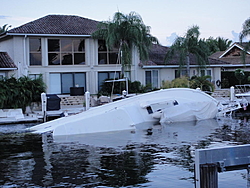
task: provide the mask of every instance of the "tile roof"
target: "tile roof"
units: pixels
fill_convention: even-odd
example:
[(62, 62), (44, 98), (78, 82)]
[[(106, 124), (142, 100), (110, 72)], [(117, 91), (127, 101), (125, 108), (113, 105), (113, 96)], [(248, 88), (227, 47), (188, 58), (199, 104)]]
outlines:
[[(222, 51), (216, 52), (209, 57), (209, 60), (210, 64), (221, 64), (238, 65), (242, 65), (242, 60), (241, 51), (242, 51), (238, 46), (242, 47), (243, 48), (248, 44), (244, 43), (241, 45), (238, 43), (234, 43), (233, 45), (229, 47), (226, 51)], [(246, 55), (245, 63), (248, 64), (250, 64), (250, 55)], [(228, 50), (229, 49), (231, 50)]]
[[(145, 62), (143, 62), (143, 65), (170, 65), (179, 66), (179, 56), (178, 54), (174, 55), (174, 57), (166, 62), (164, 61), (166, 54), (169, 49), (170, 48), (165, 46), (154, 44), (153, 43), (152, 47), (149, 52), (149, 60)], [(196, 65), (197, 63), (195, 55), (191, 54), (190, 55), (190, 65)], [(141, 62), (140, 66), (142, 64)]]
[(160, 64), (164, 63), (164, 59), (167, 51), (168, 49), (168, 47), (162, 46), (157, 44), (153, 44), (149, 52), (149, 61), (145, 62), (144, 65), (146, 64), (149, 65), (153, 65)]
[(7, 52), (0, 52), (0, 68), (17, 68), (13, 61), (10, 57)]
[[(166, 65), (166, 66), (170, 65), (174, 65), (178, 66), (179, 64), (179, 58), (177, 53), (172, 59), (167, 62), (164, 62), (164, 58), (169, 48), (164, 46), (154, 44), (151, 49), (149, 53), (149, 60), (145, 62), (139, 64), (142, 65), (153, 65), (151, 66), (158, 65)], [(210, 56), (209, 57), (208, 59), (209, 63), (208, 65), (238, 65), (242, 66), (242, 58), (235, 53), (235, 49), (233, 52), (229, 51), (226, 56), (224, 56), (220, 58), (226, 51), (220, 51), (216, 52)], [(197, 61), (195, 56), (194, 54), (190, 54), (190, 65), (197, 65)], [(250, 64), (250, 55), (247, 55), (246, 60), (246, 64)], [(248, 44), (244, 43), (239, 46), (243, 47)], [(237, 45), (239, 45), (238, 42)]]
[(19, 27), (12, 29), (7, 32), (9, 34), (56, 34), (75, 35), (90, 35), (97, 29), (98, 21), (93, 20), (77, 16), (67, 15), (48, 15), (46, 16), (38, 19), (27, 23)]

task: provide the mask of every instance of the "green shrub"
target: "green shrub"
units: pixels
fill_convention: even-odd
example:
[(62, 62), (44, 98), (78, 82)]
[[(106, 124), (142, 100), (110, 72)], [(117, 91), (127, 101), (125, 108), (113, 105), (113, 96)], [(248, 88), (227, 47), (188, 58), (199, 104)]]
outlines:
[(17, 79), (13, 76), (9, 78), (4, 78), (0, 80), (0, 108), (3, 109), (9, 109), (22, 108), (24, 113), (26, 106), (28, 106), (33, 102), (40, 102), (41, 100), (41, 93), (46, 91), (46, 86), (44, 82), (43, 83), (42, 75), (41, 75), (36, 79), (32, 79), (26, 76), (21, 77)]
[(202, 77), (197, 76), (193, 76), (190, 81), (188, 78), (189, 77), (183, 77), (177, 78), (171, 81), (162, 81), (162, 87), (163, 89), (174, 88), (191, 88), (195, 89), (197, 88), (201, 88), (201, 90), (206, 91), (212, 91), (214, 90), (214, 86), (208, 79), (212, 77), (208, 76), (200, 76)]
[(189, 81), (187, 77), (179, 77), (181, 78), (177, 78), (171, 81), (162, 81), (162, 87), (163, 89), (174, 88), (188, 88), (189, 86)]
[[(116, 94), (121, 94), (123, 90), (126, 90), (126, 82), (104, 82), (108, 80), (106, 80), (101, 84), (101, 88), (98, 93), (98, 96), (104, 95), (109, 97), (112, 92), (112, 86), (113, 88), (113, 93)], [(138, 81), (130, 82), (132, 81), (128, 80), (128, 85), (129, 93), (144, 93), (150, 91), (152, 91), (152, 89), (151, 85), (148, 85), (144, 86)]]
[(190, 81), (190, 88), (197, 89), (195, 88), (199, 88), (203, 91), (208, 91), (213, 92), (214, 90), (214, 85), (208, 80), (211, 79), (211, 76), (207, 75), (205, 76), (193, 76)]

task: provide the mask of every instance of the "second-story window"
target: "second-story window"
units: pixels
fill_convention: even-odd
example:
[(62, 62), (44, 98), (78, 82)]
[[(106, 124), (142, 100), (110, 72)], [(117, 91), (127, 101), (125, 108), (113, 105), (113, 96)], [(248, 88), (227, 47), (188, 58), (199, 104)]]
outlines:
[(104, 40), (98, 40), (98, 64), (114, 64), (119, 63), (118, 60), (118, 49), (116, 48), (108, 49)]
[(42, 61), (41, 48), (41, 38), (31, 38), (29, 39), (29, 43), (30, 59), (30, 64), (31, 66), (42, 65)]
[(74, 65), (85, 64), (85, 47), (84, 40), (82, 39), (48, 39), (48, 59), (49, 65)]

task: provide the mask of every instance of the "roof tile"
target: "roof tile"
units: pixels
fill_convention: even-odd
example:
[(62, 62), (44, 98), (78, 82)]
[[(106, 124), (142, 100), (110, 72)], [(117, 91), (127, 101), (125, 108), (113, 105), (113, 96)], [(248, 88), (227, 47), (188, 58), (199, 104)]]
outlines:
[(18, 33), (33, 34), (56, 34), (77, 35), (90, 35), (97, 29), (98, 21), (93, 20), (77, 16), (67, 15), (48, 15), (46, 16), (38, 19), (25, 24), (19, 27), (12, 29), (7, 32), (10, 34)]
[(0, 52), (0, 68), (17, 68), (13, 61), (10, 57), (7, 52)]

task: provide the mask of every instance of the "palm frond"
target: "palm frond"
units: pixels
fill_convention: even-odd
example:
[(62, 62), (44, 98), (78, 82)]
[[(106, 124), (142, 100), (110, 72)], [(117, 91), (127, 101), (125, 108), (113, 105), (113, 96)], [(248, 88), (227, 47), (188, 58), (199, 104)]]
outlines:
[(245, 21), (242, 26), (243, 28), (239, 36), (240, 42), (242, 42), (244, 38), (250, 35), (250, 18), (249, 18), (246, 20)]
[(104, 39), (108, 48), (116, 47), (121, 49), (122, 57), (122, 65), (130, 67), (131, 64), (132, 48), (135, 47), (137, 48), (140, 55), (140, 60), (148, 60), (148, 52), (153, 42), (154, 43), (158, 43), (157, 38), (150, 35), (150, 27), (145, 25), (140, 15), (135, 12), (131, 12), (127, 15), (120, 12), (116, 12), (112, 20), (104, 22), (101, 22), (99, 26), (97, 31), (92, 34), (92, 37), (96, 39)]

